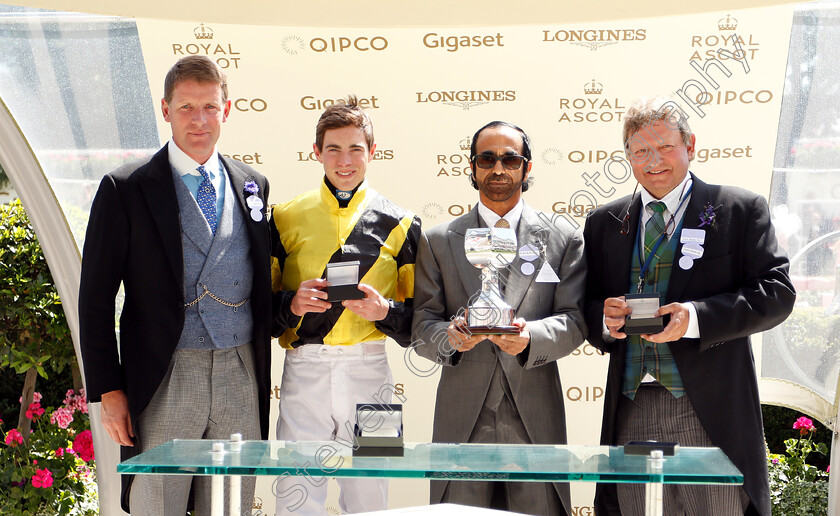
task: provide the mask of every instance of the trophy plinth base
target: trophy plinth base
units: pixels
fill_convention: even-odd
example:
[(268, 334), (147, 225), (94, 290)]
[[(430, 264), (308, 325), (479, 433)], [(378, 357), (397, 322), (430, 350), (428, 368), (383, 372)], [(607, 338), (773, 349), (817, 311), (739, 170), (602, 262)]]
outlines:
[(357, 284), (353, 284), (349, 285), (339, 285), (326, 287), (325, 290), (328, 295), (327, 302), (340, 302), (346, 300), (353, 300), (365, 298), (365, 294), (363, 291), (359, 290)]
[(517, 326), (468, 326), (467, 329), (472, 335), (517, 335), (521, 332)]
[(654, 334), (662, 332), (664, 328), (663, 317), (654, 317), (656, 318), (625, 319), (625, 326), (620, 330), (627, 335)]

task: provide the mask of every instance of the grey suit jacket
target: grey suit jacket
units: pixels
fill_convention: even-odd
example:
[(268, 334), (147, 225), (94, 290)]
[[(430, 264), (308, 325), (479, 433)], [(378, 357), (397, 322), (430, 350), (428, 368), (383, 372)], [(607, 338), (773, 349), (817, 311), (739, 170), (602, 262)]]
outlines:
[[(486, 339), (468, 352), (450, 351), (446, 331), (451, 319), (468, 305), (468, 299), (481, 288), (480, 272), (467, 261), (464, 249), (464, 235), (467, 229), (484, 226), (476, 209), (447, 224), (436, 226), (423, 234), (419, 247), (415, 278), (415, 310), (412, 333), (414, 352), (443, 366), (437, 394), (432, 441), (459, 443), (468, 441), (488, 391), (497, 360), (501, 363), (517, 408), (532, 444), (566, 443), (566, 433), (563, 397), (556, 360), (569, 354), (583, 342), (586, 333), (582, 311), (586, 273), (582, 236), (563, 219), (553, 223), (549, 217), (533, 210), (526, 203), (517, 231), (518, 247), (539, 240), (545, 242), (547, 263), (560, 278), (559, 283), (536, 282), (537, 271), (528, 276), (521, 272), (522, 259), (518, 256), (511, 265), (504, 296), (519, 317), (526, 319), (532, 342), (518, 357), (507, 355)], [(439, 501), (446, 483), (432, 483), (432, 501)], [(544, 263), (542, 257), (532, 262), (538, 272)]]

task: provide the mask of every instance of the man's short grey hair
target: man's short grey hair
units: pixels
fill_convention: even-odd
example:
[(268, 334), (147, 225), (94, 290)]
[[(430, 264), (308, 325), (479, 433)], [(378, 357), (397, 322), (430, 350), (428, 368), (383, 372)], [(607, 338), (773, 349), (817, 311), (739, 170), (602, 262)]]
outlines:
[(686, 146), (690, 145), (692, 132), (689, 126), (685, 112), (672, 100), (663, 96), (645, 97), (636, 99), (628, 109), (624, 117), (623, 136), (625, 151), (629, 153), (628, 144), (630, 138), (639, 131), (657, 122), (663, 122), (673, 129), (679, 130)]

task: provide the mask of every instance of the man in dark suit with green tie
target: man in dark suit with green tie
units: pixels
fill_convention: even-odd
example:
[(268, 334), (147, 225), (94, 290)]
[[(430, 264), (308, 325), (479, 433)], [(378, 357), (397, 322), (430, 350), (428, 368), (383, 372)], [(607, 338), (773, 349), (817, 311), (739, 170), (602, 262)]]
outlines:
[[(626, 113), (624, 127), (625, 150), (642, 191), (597, 208), (588, 217), (584, 231), (588, 268), (586, 312), (590, 343), (610, 354), (601, 439), (602, 444), (622, 445), (632, 440), (674, 441), (684, 446), (717, 446), (723, 450), (744, 475), (744, 487), (667, 485), (664, 494), (664, 514), (707, 516), (755, 514), (770, 516), (769, 485), (756, 373), (749, 336), (781, 323), (793, 309), (795, 294), (788, 272), (789, 261), (777, 244), (765, 198), (740, 188), (706, 184), (687, 169), (695, 151), (695, 140), (684, 113), (668, 98), (640, 99)], [(596, 490), (596, 515), (644, 515), (644, 485), (638, 484), (599, 484)], [(648, 294), (655, 304), (652, 315), (667, 317), (663, 328), (631, 334), (632, 310), (643, 310), (624, 295)]]

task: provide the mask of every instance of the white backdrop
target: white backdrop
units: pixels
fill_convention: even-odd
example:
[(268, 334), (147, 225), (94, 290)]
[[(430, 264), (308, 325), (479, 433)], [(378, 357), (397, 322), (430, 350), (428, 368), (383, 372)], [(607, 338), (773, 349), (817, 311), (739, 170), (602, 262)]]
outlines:
[[(153, 99), (162, 96), (163, 76), (176, 59), (192, 53), (212, 56), (228, 73), (233, 109), (220, 140), (220, 152), (257, 167), (271, 182), (271, 202), (281, 202), (318, 185), (324, 172), (311, 153), (315, 124), (324, 107), (352, 92), (362, 98), (374, 123), (377, 145), (375, 161), (367, 170), (372, 186), (397, 203), (419, 214), (427, 228), (469, 211), (478, 198), (466, 179), (470, 138), (477, 128), (492, 120), (506, 120), (520, 126), (532, 137), (535, 185), (524, 197), (535, 208), (562, 216), (581, 226), (587, 210), (630, 192), (635, 184), (622, 158), (621, 121), (625, 110), (635, 96), (667, 94), (685, 109), (697, 138), (697, 154), (691, 169), (706, 181), (737, 185), (768, 195), (784, 79), (792, 6), (777, 6), (736, 11), (582, 24), (462, 27), (363, 28), (259, 26), (137, 19)], [(597, 444), (607, 363), (588, 343), (558, 363), (566, 397), (568, 434), (571, 443)], [(406, 441), (429, 441), (437, 376), (419, 377), (405, 366), (402, 348), (391, 342), (389, 354), (395, 381), (404, 389)], [(423, 480), (391, 481), (391, 508), (428, 503), (428, 483)], [(593, 485), (573, 485), (574, 515), (591, 515)], [(274, 513), (269, 479), (258, 483), (258, 510)], [(276, 393), (281, 379), (282, 349), (275, 347), (273, 373)], [(162, 144), (172, 133), (158, 113)], [(327, 504), (338, 510), (334, 492)]]

